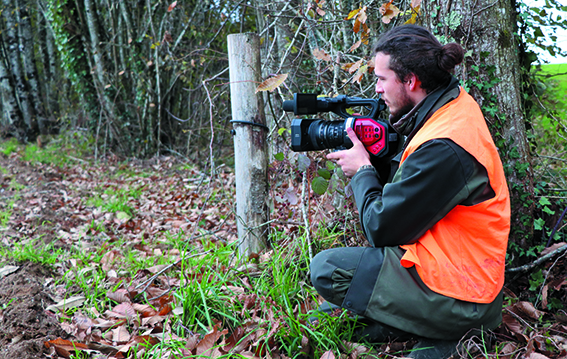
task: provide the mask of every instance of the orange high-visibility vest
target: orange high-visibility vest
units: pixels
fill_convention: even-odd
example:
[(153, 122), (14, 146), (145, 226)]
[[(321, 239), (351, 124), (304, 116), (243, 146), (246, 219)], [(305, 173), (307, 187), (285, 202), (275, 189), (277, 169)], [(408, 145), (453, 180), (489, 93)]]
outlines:
[(401, 246), (406, 251), (401, 260), (401, 265), (407, 268), (415, 265), (418, 275), (432, 291), (454, 298), (470, 302), (491, 303), (499, 293), (504, 283), (505, 258), (510, 227), (510, 202), (508, 189), (500, 158), (479, 106), (472, 97), (462, 89), (458, 98), (441, 107), (423, 126), (412, 139), (402, 155), (401, 163), (424, 143), (432, 139), (447, 138), (453, 141), (473, 156), (487, 171), (491, 187), (495, 193), (494, 197), (481, 203), (471, 206), (458, 205), (424, 234), (416, 243)]

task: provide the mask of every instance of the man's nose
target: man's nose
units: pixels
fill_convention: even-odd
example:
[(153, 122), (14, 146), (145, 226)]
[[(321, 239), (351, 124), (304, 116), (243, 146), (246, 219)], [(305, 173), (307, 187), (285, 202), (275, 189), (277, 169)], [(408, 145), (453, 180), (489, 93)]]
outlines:
[(383, 89), (379, 82), (376, 83), (375, 92), (378, 93), (383, 93)]

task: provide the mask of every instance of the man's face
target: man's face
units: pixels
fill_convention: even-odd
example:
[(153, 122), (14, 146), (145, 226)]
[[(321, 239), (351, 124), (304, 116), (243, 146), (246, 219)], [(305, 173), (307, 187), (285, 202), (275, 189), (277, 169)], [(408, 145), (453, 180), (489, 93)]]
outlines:
[(409, 112), (416, 104), (410, 97), (405, 83), (400, 82), (398, 77), (394, 71), (389, 68), (390, 57), (391, 56), (380, 52), (376, 54), (375, 61), (375, 73), (377, 78), (376, 91), (381, 97), (384, 100), (390, 111), (390, 121), (392, 124), (398, 121), (401, 117)]

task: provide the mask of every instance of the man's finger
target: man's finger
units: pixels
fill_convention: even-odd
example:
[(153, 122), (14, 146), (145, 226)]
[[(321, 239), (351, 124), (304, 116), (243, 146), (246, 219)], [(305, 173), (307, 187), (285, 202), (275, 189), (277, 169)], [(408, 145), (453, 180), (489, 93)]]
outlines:
[(347, 134), (351, 140), (353, 144), (353, 145), (358, 142), (362, 143), (361, 142), (358, 138), (355, 132), (352, 128), (348, 127), (347, 130), (346, 128)]
[(340, 152), (343, 152), (341, 151), (333, 151), (326, 155), (327, 159), (340, 159), (341, 157)]

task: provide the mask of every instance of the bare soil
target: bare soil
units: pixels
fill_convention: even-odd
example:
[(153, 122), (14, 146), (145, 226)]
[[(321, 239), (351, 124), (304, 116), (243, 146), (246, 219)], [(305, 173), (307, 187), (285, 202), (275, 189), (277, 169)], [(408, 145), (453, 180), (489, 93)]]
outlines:
[(10, 263), (10, 265), (20, 266), (18, 270), (0, 279), (0, 358), (4, 359), (27, 358), (43, 358), (44, 342), (60, 337), (66, 337), (66, 333), (61, 329), (56, 319), (43, 308), (54, 303), (45, 286), (53, 281), (56, 276), (52, 271), (41, 265), (30, 262), (24, 263)]

